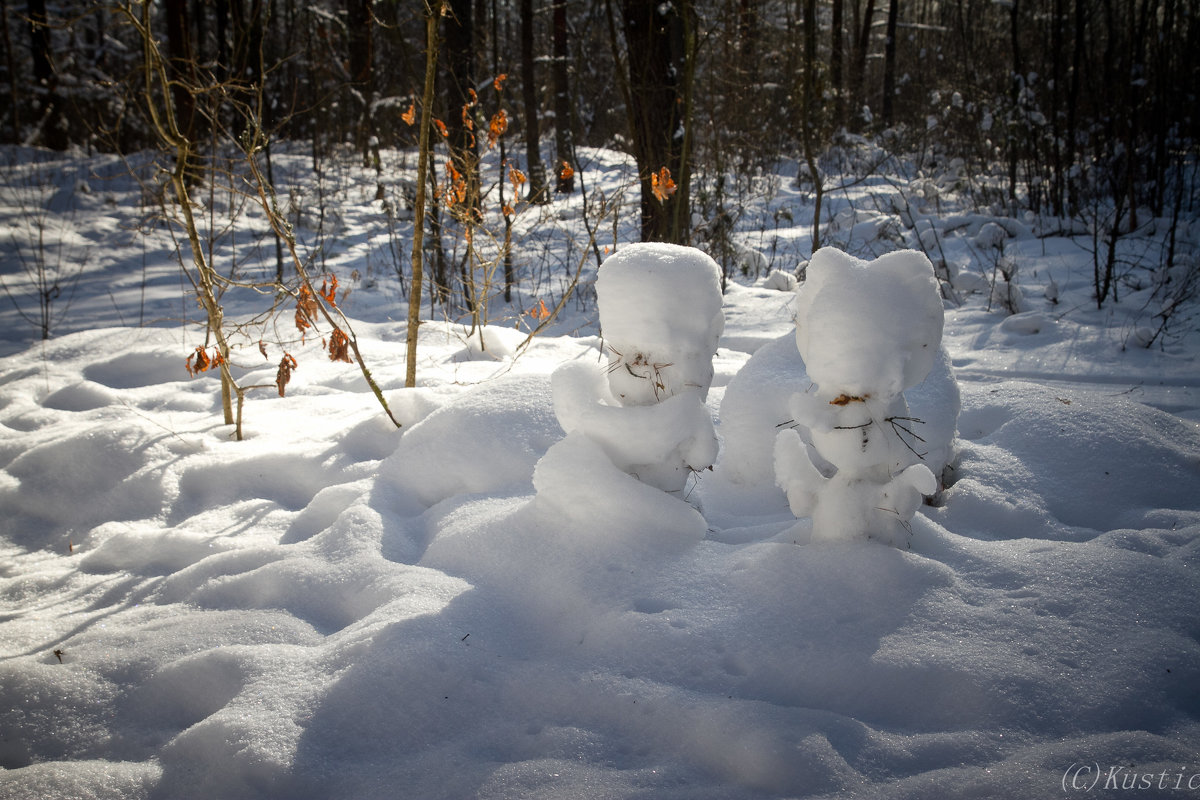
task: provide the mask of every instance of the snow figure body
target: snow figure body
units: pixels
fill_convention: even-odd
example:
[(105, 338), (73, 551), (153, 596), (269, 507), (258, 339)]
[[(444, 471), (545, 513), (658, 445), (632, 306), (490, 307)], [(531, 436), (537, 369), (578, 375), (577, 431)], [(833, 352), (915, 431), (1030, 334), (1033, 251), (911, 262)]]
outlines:
[(718, 447), (712, 420), (705, 402), (713, 377), (712, 359), (724, 324), (719, 266), (706, 255), (694, 248), (658, 243), (644, 243), (625, 246), (601, 264), (596, 284), (601, 328), (611, 358), (606, 368), (584, 363), (565, 364), (552, 377), (555, 413), (568, 437), (584, 437), (600, 447), (615, 466), (647, 484), (669, 492), (681, 492), (691, 472), (707, 468), (715, 461)]
[(920, 421), (910, 417), (903, 391), (922, 382), (939, 357), (944, 310), (932, 266), (923, 254), (913, 251), (894, 252), (867, 263), (828, 247), (815, 253), (795, 302), (797, 346), (813, 382), (809, 392), (794, 394), (788, 405), (795, 422), (811, 433), (811, 450), (796, 430), (782, 430), (775, 441), (775, 479), (785, 491), (792, 513), (813, 518), (813, 540), (828, 540), (867, 537), (893, 544), (904, 543), (906, 526), (926, 495), (936, 493), (938, 480), (921, 459)]

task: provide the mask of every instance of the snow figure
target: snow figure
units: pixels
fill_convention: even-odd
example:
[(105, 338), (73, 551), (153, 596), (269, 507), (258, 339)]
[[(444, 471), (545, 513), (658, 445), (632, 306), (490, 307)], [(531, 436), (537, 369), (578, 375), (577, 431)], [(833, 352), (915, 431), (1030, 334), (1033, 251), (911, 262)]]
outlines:
[(717, 442), (710, 413), (705, 402), (713, 377), (712, 357), (724, 326), (719, 266), (709, 257), (694, 248), (658, 243), (626, 245), (602, 264), (596, 283), (601, 327), (611, 359), (605, 369), (584, 362), (564, 365), (551, 376), (555, 413), (567, 436), (582, 436), (601, 447), (614, 465), (645, 483), (668, 492), (681, 492), (691, 472), (711, 467), (717, 455)]
[(789, 406), (794, 420), (811, 434), (811, 450), (796, 430), (781, 430), (775, 441), (775, 479), (785, 491), (793, 514), (813, 517), (813, 540), (845, 539), (863, 536), (901, 545), (908, 522), (926, 496), (938, 490), (934, 473), (921, 461), (919, 421), (910, 417), (903, 391), (922, 382), (939, 359), (944, 311), (933, 267), (924, 255), (915, 251), (892, 252), (868, 263), (828, 247), (815, 253), (795, 302), (797, 346), (813, 384), (807, 392), (793, 394)]

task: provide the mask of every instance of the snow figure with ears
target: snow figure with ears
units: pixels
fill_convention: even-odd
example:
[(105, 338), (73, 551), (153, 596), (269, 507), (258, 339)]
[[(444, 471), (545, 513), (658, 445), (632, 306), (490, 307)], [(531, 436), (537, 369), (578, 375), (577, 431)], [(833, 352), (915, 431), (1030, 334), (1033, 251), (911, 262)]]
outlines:
[(921, 460), (920, 421), (910, 417), (903, 391), (922, 382), (939, 357), (944, 311), (932, 264), (917, 251), (892, 252), (868, 263), (829, 247), (815, 253), (794, 303), (797, 345), (813, 384), (809, 392), (793, 394), (789, 404), (794, 421), (811, 432), (811, 450), (795, 429), (780, 431), (775, 444), (775, 476), (796, 516), (812, 516), (814, 541), (867, 537), (898, 545), (904, 543), (907, 524), (926, 496), (938, 490), (935, 475)]
[(565, 364), (551, 376), (555, 413), (568, 437), (584, 437), (600, 447), (615, 466), (647, 484), (671, 493), (682, 491), (691, 472), (711, 467), (717, 455), (717, 442), (711, 417), (705, 402), (713, 377), (712, 359), (724, 326), (719, 266), (709, 257), (695, 248), (659, 243), (641, 243), (622, 247), (601, 265), (596, 283), (601, 329), (611, 358), (606, 368), (584, 363)]

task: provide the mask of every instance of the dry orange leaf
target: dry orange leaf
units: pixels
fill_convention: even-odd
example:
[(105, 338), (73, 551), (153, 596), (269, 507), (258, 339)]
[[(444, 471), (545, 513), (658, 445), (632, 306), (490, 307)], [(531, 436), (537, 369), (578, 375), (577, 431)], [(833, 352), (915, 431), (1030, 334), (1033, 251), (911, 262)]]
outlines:
[(494, 89), (498, 92), (502, 91), (504, 81), (508, 78), (507, 74), (504, 73), (497, 76), (493, 81), (493, 85)]
[(415, 103), (410, 103), (409, 109), (401, 114), (401, 118), (407, 125), (412, 126), (415, 122)]
[(302, 285), (298, 293), (295, 315), (295, 325), (302, 335), (311, 327), (318, 310), (316, 299), (307, 285)]
[(440, 133), (443, 138), (448, 138), (448, 130), (445, 124), (440, 120), (435, 118), (433, 121), (438, 128)]
[(676, 186), (667, 167), (664, 166), (659, 173), (652, 173), (651, 177), (652, 191), (655, 197), (663, 204), (676, 192)]
[(489, 123), (488, 140), (488, 148), (493, 147), (499, 138), (506, 132), (509, 123), (507, 114), (505, 110), (501, 109), (492, 117)]
[(190, 376), (193, 376), (211, 369), (215, 369), (226, 361), (219, 351), (214, 348), (214, 352), (211, 358), (207, 354), (203, 347), (197, 347), (194, 353), (190, 355), (185, 362), (185, 368)]
[(349, 339), (340, 329), (335, 327), (332, 333), (328, 346), (329, 357), (331, 361), (339, 361), (351, 363), (352, 359), (349, 350)]
[(574, 171), (567, 162), (562, 161), (559, 176), (561, 180), (566, 181), (570, 180), (574, 175)]
[(331, 305), (337, 307), (337, 294), (338, 280), (336, 275), (330, 275), (329, 279), (323, 279), (322, 286), (320, 292), (321, 296)]
[(544, 299), (539, 299), (538, 306), (528, 313), (539, 321), (545, 319), (551, 316), (551, 313), (545, 304)]
[(280, 397), (284, 397), (287, 384), (290, 382), (292, 371), (298, 367), (297, 363), (293, 356), (285, 352), (279, 364), (275, 383)]

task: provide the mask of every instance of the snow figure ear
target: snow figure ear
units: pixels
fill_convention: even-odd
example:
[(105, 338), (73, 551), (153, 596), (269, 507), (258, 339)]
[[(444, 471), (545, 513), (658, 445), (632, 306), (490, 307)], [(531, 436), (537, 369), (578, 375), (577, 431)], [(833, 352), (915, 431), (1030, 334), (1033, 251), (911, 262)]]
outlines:
[(815, 253), (807, 269), (807, 279), (795, 299), (797, 346), (806, 364), (809, 376), (821, 387), (823, 394), (840, 393), (857, 397), (891, 397), (922, 381), (938, 357), (944, 319), (942, 300), (932, 265), (922, 252), (897, 250), (868, 263), (831, 248), (823, 248)]

